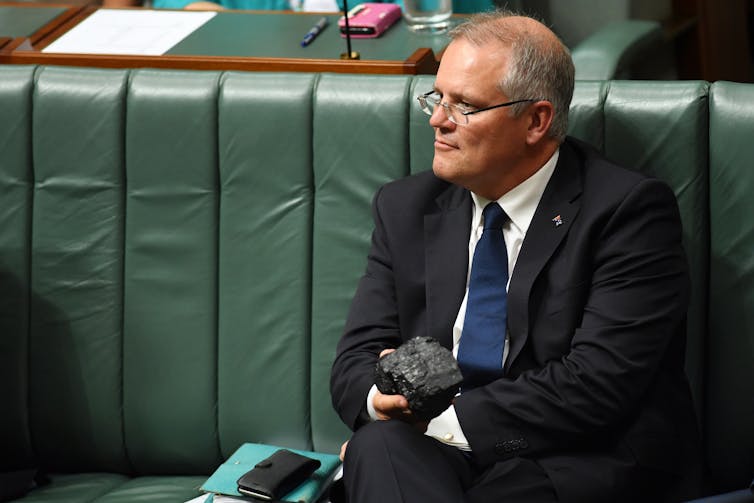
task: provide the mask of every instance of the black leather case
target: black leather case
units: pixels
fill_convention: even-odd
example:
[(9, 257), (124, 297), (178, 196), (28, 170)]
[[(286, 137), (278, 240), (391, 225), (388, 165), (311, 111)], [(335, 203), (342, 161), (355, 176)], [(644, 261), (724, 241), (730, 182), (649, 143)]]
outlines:
[(264, 460), (256, 464), (254, 468), (238, 479), (238, 490), (241, 494), (264, 500), (280, 499), (306, 480), (321, 465), (320, 461), (293, 452), (285, 449), (280, 449)]

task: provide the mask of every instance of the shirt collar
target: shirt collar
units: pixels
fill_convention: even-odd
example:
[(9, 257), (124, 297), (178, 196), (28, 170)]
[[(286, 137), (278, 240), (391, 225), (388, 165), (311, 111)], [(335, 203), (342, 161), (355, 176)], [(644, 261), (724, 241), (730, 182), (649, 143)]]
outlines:
[[(544, 165), (531, 176), (520, 184), (509, 191), (497, 200), (498, 204), (503, 208), (512, 223), (523, 235), (527, 231), (543, 193), (553, 173), (559, 157), (559, 148)], [(474, 203), (474, 210), (472, 218), (472, 229), (482, 225), (482, 212), (484, 208), (490, 201), (472, 192), (472, 196)]]

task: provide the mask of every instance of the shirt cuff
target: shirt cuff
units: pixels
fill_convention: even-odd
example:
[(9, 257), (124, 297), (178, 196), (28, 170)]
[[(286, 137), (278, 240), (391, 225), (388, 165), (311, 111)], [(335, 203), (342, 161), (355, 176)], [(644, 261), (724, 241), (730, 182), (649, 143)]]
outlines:
[[(441, 442), (465, 451), (472, 451), (460, 425), (454, 406), (452, 405), (441, 414), (429, 422), (427, 430), (425, 434)], [(370, 418), (374, 421), (379, 419), (373, 405), (373, 399), (378, 391), (376, 385), (373, 385), (368, 393), (366, 406)]]
[(430, 436), (441, 442), (465, 451), (472, 451), (458, 420), (454, 406), (452, 405), (438, 416), (430, 421), (425, 435)]
[(374, 397), (378, 391), (376, 385), (372, 385), (369, 391), (367, 398), (367, 405), (366, 403), (368, 413), (370, 418), (374, 421), (379, 419), (373, 404)]

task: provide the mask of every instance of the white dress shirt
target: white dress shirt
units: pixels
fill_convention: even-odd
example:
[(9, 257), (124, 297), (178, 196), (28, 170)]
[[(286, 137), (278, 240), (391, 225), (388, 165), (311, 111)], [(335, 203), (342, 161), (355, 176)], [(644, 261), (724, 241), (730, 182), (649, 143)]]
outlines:
[[(560, 152), (556, 151), (543, 167), (526, 180), (505, 194), (497, 201), (509, 218), (503, 228), (503, 232), (508, 256), (509, 284), (514, 272), (516, 261), (531, 221), (541, 198), (555, 168)], [(468, 296), (468, 285), (475, 247), (483, 232), (482, 211), (489, 201), (472, 192), (473, 205), (470, 238), (468, 248), (469, 263), (467, 268), (466, 291), (453, 327), (453, 354), (456, 358), (462, 333)], [(460, 426), (454, 407), (450, 405), (442, 414), (430, 421), (426, 434), (442, 442), (464, 450), (471, 450), (468, 442)], [(370, 417), (375, 420), (377, 419), (373, 404), (373, 398), (377, 391), (376, 386), (372, 386), (367, 398), (367, 407)], [(509, 339), (507, 332), (504, 347), (504, 355), (508, 354)], [(505, 364), (504, 356), (500, 366)]]

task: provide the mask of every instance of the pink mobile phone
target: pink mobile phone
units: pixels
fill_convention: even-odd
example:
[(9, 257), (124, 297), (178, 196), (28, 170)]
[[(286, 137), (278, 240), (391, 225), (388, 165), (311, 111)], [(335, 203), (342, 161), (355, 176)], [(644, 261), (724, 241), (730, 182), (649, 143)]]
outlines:
[[(401, 10), (399, 6), (395, 4), (379, 3), (364, 3), (354, 7), (348, 12), (349, 31), (352, 38), (375, 38), (380, 36), (384, 32), (401, 17)], [(345, 18), (341, 17), (338, 23), (340, 29), (341, 37), (346, 37), (346, 25)]]

